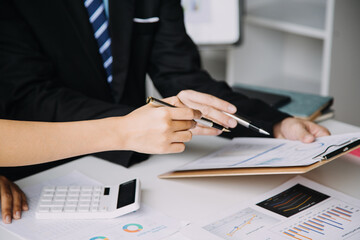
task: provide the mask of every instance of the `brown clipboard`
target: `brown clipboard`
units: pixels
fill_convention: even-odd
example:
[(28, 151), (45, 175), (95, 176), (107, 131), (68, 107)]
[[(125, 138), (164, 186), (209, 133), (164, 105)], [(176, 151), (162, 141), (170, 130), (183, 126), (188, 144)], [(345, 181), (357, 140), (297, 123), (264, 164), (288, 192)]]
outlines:
[(337, 151), (342, 150), (337, 154), (328, 159), (324, 159), (313, 164), (304, 166), (284, 167), (271, 167), (237, 168), (215, 169), (191, 170), (171, 171), (157, 176), (162, 179), (181, 178), (207, 177), (237, 176), (258, 175), (264, 175), (287, 174), (303, 174), (321, 166), (330, 162), (360, 147), (360, 140), (357, 140), (357, 145), (350, 147), (345, 146), (340, 149), (335, 150)]

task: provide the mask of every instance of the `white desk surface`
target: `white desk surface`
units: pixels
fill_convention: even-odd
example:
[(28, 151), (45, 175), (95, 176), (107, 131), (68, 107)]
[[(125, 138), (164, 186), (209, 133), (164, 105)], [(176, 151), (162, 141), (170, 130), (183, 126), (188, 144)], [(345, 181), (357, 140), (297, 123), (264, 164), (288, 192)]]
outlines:
[[(105, 184), (117, 183), (124, 179), (138, 177), (142, 184), (142, 202), (159, 211), (180, 220), (189, 220), (194, 223), (204, 215), (234, 206), (238, 203), (266, 192), (289, 180), (293, 175), (248, 176), (178, 179), (164, 180), (157, 177), (158, 175), (171, 170), (177, 167), (215, 150), (226, 144), (228, 140), (217, 137), (196, 136), (187, 146), (186, 151), (180, 154), (152, 156), (149, 160), (133, 166), (128, 169), (106, 161), (92, 157), (86, 157), (26, 178), (17, 182), (20, 187), (36, 184), (43, 181), (63, 175), (76, 169)], [(305, 177), (354, 197), (360, 199), (360, 188), (356, 185), (360, 184), (360, 158), (346, 155), (334, 161), (303, 175)], [(333, 134), (360, 131), (360, 128), (332, 120), (327, 120), (321, 124), (328, 127)], [(0, 238), (10, 240), (18, 238), (0, 227)]]

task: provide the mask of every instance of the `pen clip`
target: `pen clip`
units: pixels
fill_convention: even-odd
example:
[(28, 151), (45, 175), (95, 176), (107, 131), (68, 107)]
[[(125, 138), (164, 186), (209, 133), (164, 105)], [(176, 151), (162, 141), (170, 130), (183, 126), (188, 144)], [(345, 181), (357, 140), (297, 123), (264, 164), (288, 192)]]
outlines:
[[(325, 160), (327, 160), (334, 156), (335, 156), (341, 153), (346, 152), (355, 147), (359, 145), (360, 145), (360, 139), (356, 138), (354, 138), (340, 144), (334, 144), (329, 146), (322, 152), (314, 157), (313, 158), (313, 159), (317, 158), (321, 156), (322, 157), (320, 160), (320, 161)], [(326, 154), (325, 154), (331, 147), (340, 147), (336, 149)]]

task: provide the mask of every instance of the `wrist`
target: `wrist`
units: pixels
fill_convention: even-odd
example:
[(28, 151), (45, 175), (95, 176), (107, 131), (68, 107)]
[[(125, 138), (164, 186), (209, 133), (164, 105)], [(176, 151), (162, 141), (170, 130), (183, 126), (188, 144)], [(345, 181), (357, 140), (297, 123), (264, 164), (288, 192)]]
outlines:
[(128, 143), (129, 135), (130, 135), (128, 130), (129, 128), (127, 122), (126, 117), (112, 117), (107, 119), (108, 120), (106, 129), (108, 137), (108, 143), (107, 143), (111, 150), (131, 150), (128, 146), (127, 141)]

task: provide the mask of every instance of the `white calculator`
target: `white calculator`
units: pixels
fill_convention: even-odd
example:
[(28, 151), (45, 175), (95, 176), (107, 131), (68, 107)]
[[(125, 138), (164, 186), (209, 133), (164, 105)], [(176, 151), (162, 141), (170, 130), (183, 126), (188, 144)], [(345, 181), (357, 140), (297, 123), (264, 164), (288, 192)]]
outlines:
[(36, 218), (41, 219), (89, 219), (114, 218), (137, 210), (140, 206), (140, 183), (138, 179), (134, 179), (115, 186), (47, 186), (43, 187), (36, 211)]

